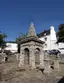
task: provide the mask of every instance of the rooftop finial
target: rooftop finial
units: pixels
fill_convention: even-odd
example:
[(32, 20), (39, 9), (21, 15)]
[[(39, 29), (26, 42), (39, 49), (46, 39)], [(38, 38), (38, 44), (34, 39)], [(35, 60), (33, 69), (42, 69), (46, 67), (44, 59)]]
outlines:
[(31, 22), (29, 30), (28, 37), (31, 36), (33, 36), (37, 37), (36, 33), (33, 22)]

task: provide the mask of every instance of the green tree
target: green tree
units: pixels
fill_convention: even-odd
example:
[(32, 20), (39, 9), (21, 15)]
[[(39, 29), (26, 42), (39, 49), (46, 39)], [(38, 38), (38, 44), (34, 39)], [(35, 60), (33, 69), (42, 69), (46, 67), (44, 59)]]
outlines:
[(20, 33), (20, 35), (16, 38), (16, 42), (19, 43), (20, 43), (20, 42), (22, 39), (27, 37), (27, 34)]
[(60, 24), (58, 30), (58, 35), (57, 33), (58, 37), (58, 41), (56, 42), (64, 42), (64, 24)]
[(18, 45), (18, 51), (20, 54), (20, 42), (22, 39), (27, 37), (27, 34), (20, 33), (20, 35), (16, 38), (16, 42)]
[(0, 47), (3, 48), (5, 47), (5, 38), (8, 36), (5, 34), (0, 32)]

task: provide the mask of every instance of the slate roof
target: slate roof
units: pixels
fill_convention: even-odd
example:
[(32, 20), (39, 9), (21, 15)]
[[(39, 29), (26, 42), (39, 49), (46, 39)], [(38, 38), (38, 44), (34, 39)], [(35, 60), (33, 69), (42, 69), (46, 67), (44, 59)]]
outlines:
[(39, 37), (39, 38), (45, 36), (45, 35), (49, 35), (50, 33), (50, 28), (49, 30), (45, 30), (39, 34), (36, 35)]

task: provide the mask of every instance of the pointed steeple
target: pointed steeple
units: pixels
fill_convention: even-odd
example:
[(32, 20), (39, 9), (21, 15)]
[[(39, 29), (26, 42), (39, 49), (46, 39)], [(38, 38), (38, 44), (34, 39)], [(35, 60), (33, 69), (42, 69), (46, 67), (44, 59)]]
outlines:
[(29, 36), (33, 36), (37, 37), (36, 33), (33, 22), (31, 22), (28, 34), (28, 38)]

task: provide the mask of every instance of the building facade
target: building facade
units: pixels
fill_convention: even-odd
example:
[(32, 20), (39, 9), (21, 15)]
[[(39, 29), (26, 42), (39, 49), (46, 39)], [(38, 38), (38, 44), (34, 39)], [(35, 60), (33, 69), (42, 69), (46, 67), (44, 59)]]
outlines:
[(41, 34), (38, 34), (39, 39), (45, 42), (44, 47), (43, 49), (46, 50), (51, 50), (55, 49), (60, 51), (62, 55), (63, 53), (64, 55), (64, 43), (61, 42), (57, 44), (56, 41), (57, 43), (57, 39), (56, 32), (53, 26), (51, 26), (49, 30), (44, 30), (46, 31), (39, 33)]
[(7, 42), (6, 45), (5, 50), (9, 50), (13, 53), (17, 52), (18, 50), (17, 44), (14, 42)]
[(51, 26), (49, 30), (45, 30), (45, 31), (39, 34), (38, 35), (39, 39), (45, 42), (44, 46), (44, 50), (47, 50), (58, 49), (58, 45), (55, 43), (57, 42), (56, 33), (53, 26)]

